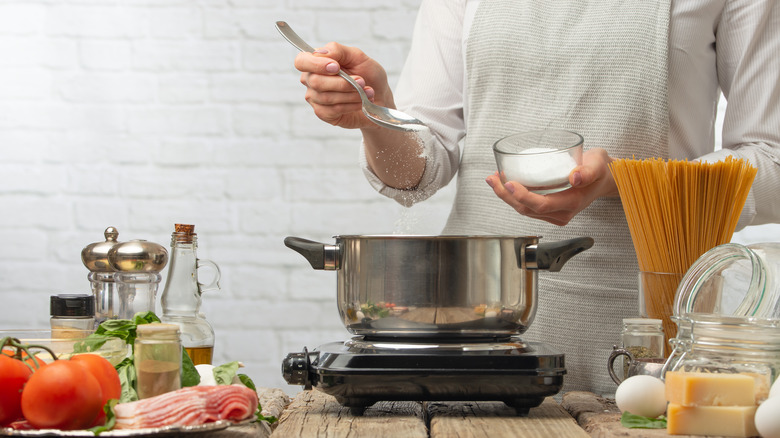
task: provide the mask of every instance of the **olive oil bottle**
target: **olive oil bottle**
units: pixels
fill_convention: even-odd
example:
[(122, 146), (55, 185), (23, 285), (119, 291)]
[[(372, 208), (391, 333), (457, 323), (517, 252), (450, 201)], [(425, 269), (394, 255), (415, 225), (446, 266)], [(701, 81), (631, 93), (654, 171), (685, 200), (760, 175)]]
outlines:
[[(198, 259), (196, 254), (197, 244), (197, 236), (192, 225), (176, 224), (172, 236), (171, 245), (172, 249), (168, 275), (161, 299), (162, 314), (161, 320), (166, 323), (176, 324), (180, 326), (182, 346), (188, 353), (194, 364), (211, 364), (215, 339), (213, 328), (200, 311), (202, 293), (209, 290), (219, 290), (220, 271), (217, 265), (211, 261)], [(198, 268), (208, 265), (214, 272), (214, 278), (208, 285), (198, 282)]]

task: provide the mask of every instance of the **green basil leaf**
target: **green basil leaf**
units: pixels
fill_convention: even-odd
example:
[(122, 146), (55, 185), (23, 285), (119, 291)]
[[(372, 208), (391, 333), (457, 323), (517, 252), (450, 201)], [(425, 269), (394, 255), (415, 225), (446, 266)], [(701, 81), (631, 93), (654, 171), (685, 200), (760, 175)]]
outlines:
[(236, 376), (240, 366), (239, 362), (234, 361), (218, 366), (214, 367), (213, 372), (216, 381), (218, 385), (228, 385), (232, 384), (233, 380)]
[(239, 379), (243, 385), (255, 391), (257, 391), (256, 387), (254, 383), (250, 377), (245, 374), (238, 374)]
[(105, 335), (92, 333), (86, 338), (82, 341), (73, 344), (74, 353), (86, 353), (96, 351), (104, 345), (111, 337)]
[(181, 381), (181, 386), (186, 387), (197, 386), (200, 382), (200, 375), (194, 365), (191, 359), (187, 353), (185, 349), (182, 349), (182, 358)]
[(103, 432), (111, 430), (114, 428), (116, 421), (116, 416), (114, 411), (114, 407), (118, 404), (119, 400), (115, 399), (109, 399), (103, 407), (103, 411), (105, 412), (106, 416), (106, 421), (104, 425), (95, 427), (87, 429), (97, 435)]
[(667, 425), (667, 421), (665, 417), (661, 416), (657, 418), (650, 418), (632, 414), (626, 411), (621, 415), (621, 423), (624, 427), (631, 428), (658, 429), (664, 429)]
[(277, 417), (273, 416), (267, 416), (267, 417), (262, 414), (261, 411), (260, 407), (258, 405), (258, 409), (256, 413), (256, 417), (257, 421), (265, 421), (271, 424), (275, 423), (279, 419)]
[(135, 389), (137, 376), (132, 356), (127, 358), (126, 358), (115, 367), (119, 375), (122, 391), (120, 399), (120, 403), (135, 401), (139, 399)]

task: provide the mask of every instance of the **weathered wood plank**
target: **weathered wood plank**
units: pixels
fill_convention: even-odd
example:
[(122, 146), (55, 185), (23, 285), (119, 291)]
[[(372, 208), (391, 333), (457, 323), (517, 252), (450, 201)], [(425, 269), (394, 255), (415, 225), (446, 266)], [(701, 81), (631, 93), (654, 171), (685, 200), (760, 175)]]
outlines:
[[(232, 426), (224, 430), (209, 433), (202, 435), (216, 438), (267, 438), (271, 436), (272, 431), (276, 424), (270, 425), (265, 422), (255, 423)], [(261, 411), (265, 416), (275, 416), (278, 418), (290, 401), (288, 396), (280, 389), (274, 388), (262, 388), (257, 388), (259, 400), (262, 408)], [(181, 438), (187, 438), (183, 434)]]
[(302, 392), (296, 396), (283, 412), (278, 425), (270, 437), (310, 437), (333, 438), (347, 437), (354, 438), (366, 437), (373, 438), (388, 436), (416, 438), (429, 437), (423, 415), (422, 404), (418, 402), (380, 402), (366, 409), (362, 416), (353, 416), (348, 408), (342, 407), (333, 397), (316, 390)]
[(488, 437), (494, 438), (523, 436), (545, 438), (553, 437), (566, 438), (585, 438), (589, 436), (563, 408), (551, 398), (547, 398), (539, 407), (532, 408), (527, 417), (518, 416), (515, 410), (502, 403), (494, 402), (429, 402), (428, 407), (428, 414), (430, 418), (430, 437), (435, 438), (447, 438)]
[(668, 435), (665, 429), (629, 429), (621, 425), (620, 420), (621, 414), (615, 403), (614, 399), (608, 399), (589, 392), (573, 391), (563, 395), (561, 407), (565, 409), (591, 437), (604, 438), (659, 438), (663, 437), (686, 438), (701, 438), (700, 436), (686, 435)]

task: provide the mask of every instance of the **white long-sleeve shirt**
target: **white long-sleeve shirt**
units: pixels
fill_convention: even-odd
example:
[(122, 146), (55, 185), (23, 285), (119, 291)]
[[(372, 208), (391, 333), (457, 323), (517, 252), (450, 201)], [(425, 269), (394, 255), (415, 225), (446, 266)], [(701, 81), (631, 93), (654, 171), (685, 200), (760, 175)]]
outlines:
[[(669, 60), (670, 158), (717, 160), (728, 154), (748, 159), (759, 171), (745, 205), (738, 229), (748, 225), (780, 221), (780, 203), (776, 194), (780, 184), (780, 3), (776, 0), (672, 0), (669, 33)], [(469, 108), (465, 63), (465, 46), (479, 0), (423, 0), (418, 14), (411, 49), (396, 90), (395, 99), (398, 108), (426, 122), (434, 135), (424, 140), (428, 165), (415, 194), (387, 187), (370, 169), (361, 150), (361, 163), (370, 182), (379, 192), (406, 205), (425, 199), (450, 182), (458, 170), (461, 141), (466, 134)], [(721, 91), (728, 101), (723, 123), (722, 150), (714, 151), (715, 137), (714, 129), (718, 102)]]

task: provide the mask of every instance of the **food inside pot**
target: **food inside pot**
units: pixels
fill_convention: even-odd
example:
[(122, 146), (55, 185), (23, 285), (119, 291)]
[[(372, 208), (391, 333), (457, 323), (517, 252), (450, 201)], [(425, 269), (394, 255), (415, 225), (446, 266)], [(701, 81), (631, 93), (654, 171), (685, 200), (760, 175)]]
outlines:
[(363, 330), (397, 330), (421, 329), (443, 334), (448, 331), (457, 332), (471, 329), (522, 332), (527, 328), (519, 323), (521, 312), (496, 304), (492, 305), (482, 304), (471, 307), (445, 307), (399, 306), (393, 303), (380, 302), (376, 303), (368, 302), (361, 304), (354, 304), (346, 308), (345, 323), (350, 330), (359, 333)]

